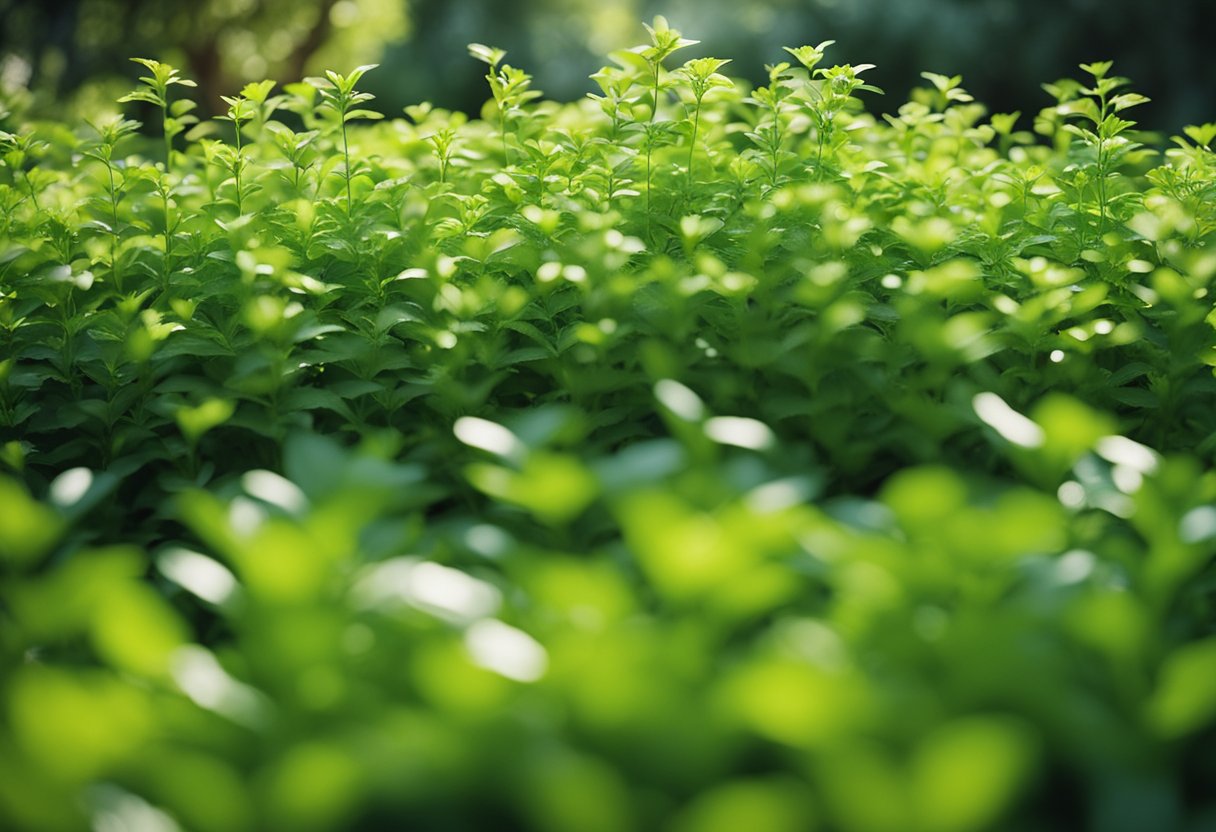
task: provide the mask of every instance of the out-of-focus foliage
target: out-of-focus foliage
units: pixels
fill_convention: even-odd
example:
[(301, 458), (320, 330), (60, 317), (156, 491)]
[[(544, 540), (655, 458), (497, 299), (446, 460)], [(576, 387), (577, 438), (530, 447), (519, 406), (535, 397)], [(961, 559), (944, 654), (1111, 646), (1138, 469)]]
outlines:
[(373, 91), (394, 110), (423, 99), (447, 108), (473, 110), (480, 104), (480, 76), (460, 59), (467, 41), (491, 41), (508, 49), (518, 63), (536, 68), (538, 85), (560, 100), (581, 96), (602, 55), (638, 35), (637, 19), (659, 14), (693, 22), (710, 53), (734, 56), (737, 75), (762, 84), (763, 66), (784, 44), (836, 38), (844, 55), (863, 55), (879, 65), (874, 81), (903, 100), (923, 69), (966, 77), (973, 92), (997, 110), (1026, 110), (1037, 106), (1041, 79), (1064, 76), (1080, 61), (1111, 55), (1154, 101), (1145, 114), (1161, 130), (1207, 118), (1216, 105), (1216, 64), (1211, 61), (1207, 35), (1216, 29), (1216, 6), (1206, 0), (1147, 3), (1137, 0), (758, 0), (742, 3), (719, 0), (419, 0), (210, 0), (194, 3), (166, 3), (149, 0), (64, 0), (50, 4), (0, 0), (0, 51), (24, 58), (9, 67), (12, 80), (32, 69), (35, 85), (57, 102), (84, 83), (80, 108), (95, 107), (105, 96), (93, 84), (121, 73), (128, 54), (148, 54), (180, 64), (202, 85), (204, 110), (218, 112), (220, 94), (266, 76), (287, 82), (324, 67), (381, 61), (386, 71), (371, 81)]
[(1, 86), (30, 85), (58, 108), (71, 93), (78, 98), (77, 106), (86, 113), (96, 109), (125, 74), (130, 54), (151, 54), (182, 67), (200, 84), (203, 109), (214, 112), (220, 107), (219, 96), (248, 82), (268, 77), (292, 81), (328, 66), (348, 64), (351, 55), (378, 55), (388, 43), (398, 42), (409, 33), (407, 5), (401, 0), (205, 0), (166, 3), (161, 0), (66, 0), (50, 3), (30, 3), (19, 0), (0, 0), (0, 40)]
[(425, 99), (450, 107), (471, 109), (478, 79), (450, 62), (465, 41), (490, 39), (510, 50), (518, 62), (536, 67), (538, 84), (557, 99), (568, 99), (586, 92), (583, 78), (600, 64), (599, 56), (636, 36), (637, 19), (659, 14), (694, 23), (708, 54), (732, 55), (734, 73), (757, 85), (765, 81), (762, 68), (783, 45), (836, 39), (841, 55), (859, 56), (878, 64), (873, 81), (897, 97), (872, 104), (876, 111), (895, 106), (915, 85), (922, 69), (966, 77), (971, 91), (997, 111), (1029, 110), (1038, 106), (1041, 80), (1067, 75), (1078, 62), (1110, 55), (1154, 102), (1144, 114), (1158, 129), (1177, 130), (1184, 124), (1209, 118), (1216, 107), (1216, 64), (1210, 58), (1207, 34), (1216, 30), (1216, 6), (1206, 0), (1176, 0), (1157, 4), (1131, 0), (766, 0), (742, 3), (729, 0), (523, 0), (511, 3), (509, 14), (496, 0), (415, 0), (410, 9), (415, 38), (388, 48), (381, 60), (388, 71), (375, 91), (382, 96), (404, 96), (404, 103)]
[(568, 105), (538, 99), (532, 78), (495, 47), (469, 47), (491, 95), (480, 120), (423, 104), (372, 125), (371, 68), (228, 90), (223, 119), (197, 124), (192, 76), (144, 59), (139, 87), (122, 98), (153, 125), (114, 118), (89, 125), (0, 114), (0, 820), (13, 829), (290, 830), (373, 828), (718, 832), (1209, 829), (1216, 731), (1216, 378), (1214, 125), (1192, 125), (1169, 147), (1146, 147), (1129, 118), (1143, 101), (1103, 62), (1053, 84), (1038, 116), (987, 112), (954, 76), (930, 73), (889, 119), (868, 114), (870, 67), (836, 64), (832, 42), (774, 52), (760, 88), (728, 78), (739, 64), (694, 57), (693, 43), (655, 19), (648, 40), (595, 73), (596, 95)]

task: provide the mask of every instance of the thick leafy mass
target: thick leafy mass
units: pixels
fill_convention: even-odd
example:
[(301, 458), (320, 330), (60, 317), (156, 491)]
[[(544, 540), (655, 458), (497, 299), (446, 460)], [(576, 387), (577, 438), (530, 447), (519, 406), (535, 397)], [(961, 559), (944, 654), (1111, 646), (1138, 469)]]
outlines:
[(612, 54), (582, 102), (546, 102), (501, 50), (474, 43), (492, 95), (478, 119), (421, 104), (383, 121), (359, 83), (372, 66), (287, 85), (251, 84), (200, 120), (187, 77), (155, 60), (123, 103), (129, 113), (80, 124), (29, 120), (20, 100), (0, 106), (0, 824), (27, 829), (282, 829), (759, 830), (1208, 829), (1216, 820), (1216, 568), (1216, 313), (1216, 124), (1191, 127), (1167, 149), (1128, 118), (1142, 99), (1104, 62), (1046, 87), (1050, 104), (1035, 116), (987, 113), (953, 77), (932, 73), (894, 117), (868, 115), (865, 65), (828, 65), (832, 42), (789, 49), (760, 88), (730, 79), (726, 60), (679, 55), (695, 44), (657, 18), (644, 45)]

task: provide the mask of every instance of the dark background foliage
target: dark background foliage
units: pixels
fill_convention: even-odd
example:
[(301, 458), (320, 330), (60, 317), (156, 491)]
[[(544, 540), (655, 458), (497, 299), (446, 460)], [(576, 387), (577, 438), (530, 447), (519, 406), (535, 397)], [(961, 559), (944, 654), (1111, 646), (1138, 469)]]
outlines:
[(994, 111), (1035, 112), (1048, 102), (1039, 84), (1072, 74), (1078, 62), (1109, 58), (1154, 103), (1138, 113), (1142, 121), (1169, 131), (1216, 116), (1216, 64), (1209, 59), (1204, 36), (1216, 31), (1216, 4), (1203, 0), (1148, 3), (1141, 0), (606, 0), (203, 0), (188, 3), (160, 0), (0, 0), (0, 54), (5, 55), (3, 81), (9, 87), (27, 84), (54, 103), (104, 101), (107, 79), (133, 76), (127, 57), (144, 54), (176, 62), (200, 82), (203, 103), (215, 109), (219, 96), (265, 76), (288, 82), (327, 66), (344, 67), (378, 61), (386, 67), (368, 82), (389, 114), (422, 100), (475, 113), (486, 96), (481, 66), (465, 57), (465, 43), (478, 40), (508, 49), (510, 61), (528, 69), (548, 96), (569, 100), (593, 88), (586, 76), (603, 63), (603, 54), (641, 41), (640, 21), (660, 13), (701, 43), (699, 53), (731, 56), (733, 75), (759, 80), (765, 64), (782, 59), (780, 47), (836, 39), (831, 61), (878, 64), (871, 78), (889, 94), (873, 106), (893, 112), (924, 70), (963, 75), (965, 86)]

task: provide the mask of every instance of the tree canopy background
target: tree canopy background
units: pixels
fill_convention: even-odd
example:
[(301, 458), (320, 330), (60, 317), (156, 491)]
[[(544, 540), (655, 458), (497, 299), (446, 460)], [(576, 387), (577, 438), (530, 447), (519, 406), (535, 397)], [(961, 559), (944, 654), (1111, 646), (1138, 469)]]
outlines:
[(44, 107), (88, 110), (111, 105), (115, 94), (127, 90), (135, 73), (129, 57), (147, 55), (174, 63), (199, 82), (203, 110), (217, 111), (220, 97), (253, 80), (295, 81), (328, 67), (340, 69), (377, 61), (385, 67), (368, 79), (382, 109), (391, 115), (419, 101), (476, 113), (486, 96), (482, 67), (467, 57), (464, 44), (477, 40), (507, 49), (510, 62), (528, 69), (548, 96), (566, 101), (594, 89), (586, 76), (600, 66), (606, 53), (641, 41), (641, 21), (660, 13), (701, 43), (699, 53), (733, 55), (732, 75), (760, 80), (764, 65), (784, 58), (780, 46), (836, 40), (830, 60), (879, 65), (869, 78), (888, 92), (874, 107), (894, 112), (924, 70), (963, 76), (965, 87), (995, 111), (1020, 110), (1028, 116), (1049, 102), (1039, 84), (1071, 74), (1082, 60), (1114, 59), (1116, 69), (1154, 102), (1139, 113), (1144, 122), (1173, 129), (1216, 116), (1216, 69), (1202, 38), (1216, 30), (1216, 4), (1202, 0), (1146, 3), (1141, 0), (747, 0), (403, 0), (198, 0), (189, 3), (158, 0), (0, 0), (0, 84), (9, 92), (33, 89)]

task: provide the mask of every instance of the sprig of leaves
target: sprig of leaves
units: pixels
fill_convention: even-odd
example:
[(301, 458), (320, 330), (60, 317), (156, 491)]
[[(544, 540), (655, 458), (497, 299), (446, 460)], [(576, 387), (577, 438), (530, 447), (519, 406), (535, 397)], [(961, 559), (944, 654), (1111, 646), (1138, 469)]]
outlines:
[(364, 169), (351, 166), (348, 123), (356, 119), (379, 120), (384, 114), (358, 106), (374, 100), (374, 95), (359, 91), (354, 88), (366, 72), (376, 68), (377, 63), (357, 67), (345, 76), (328, 69), (324, 78), (309, 79), (322, 98), (318, 109), (331, 115), (340, 131), (343, 160), (342, 173), (345, 186), (347, 216), (351, 216), (353, 204), (351, 181)]

